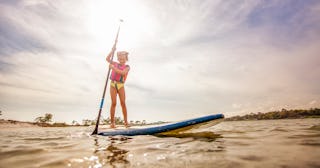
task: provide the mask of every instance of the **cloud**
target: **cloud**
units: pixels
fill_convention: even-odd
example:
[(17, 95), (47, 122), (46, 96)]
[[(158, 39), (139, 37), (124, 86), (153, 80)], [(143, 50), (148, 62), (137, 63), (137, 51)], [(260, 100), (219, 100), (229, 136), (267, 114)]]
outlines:
[[(1, 56), (6, 56), (25, 51), (34, 52), (47, 50), (49, 48), (46, 44), (42, 43), (39, 39), (26, 32), (21, 31), (21, 25), (18, 25), (14, 23), (13, 19), (5, 16), (6, 15), (1, 15), (0, 18), (0, 22), (2, 23), (0, 26), (0, 35), (1, 33), (0, 40), (0, 52)], [(0, 10), (4, 10), (2, 7)]]

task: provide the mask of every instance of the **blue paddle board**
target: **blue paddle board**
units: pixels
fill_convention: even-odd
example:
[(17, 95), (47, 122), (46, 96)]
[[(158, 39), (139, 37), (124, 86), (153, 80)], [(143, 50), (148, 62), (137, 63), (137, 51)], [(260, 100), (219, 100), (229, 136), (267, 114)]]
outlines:
[(98, 133), (99, 135), (106, 136), (113, 136), (120, 135), (129, 136), (144, 135), (165, 134), (171, 132), (179, 132), (201, 127), (210, 127), (216, 124), (219, 119), (223, 119), (225, 115), (221, 114), (216, 114), (212, 115), (196, 118), (183, 121), (169, 124), (151, 127), (145, 128), (140, 128), (120, 129), (116, 129), (105, 131)]

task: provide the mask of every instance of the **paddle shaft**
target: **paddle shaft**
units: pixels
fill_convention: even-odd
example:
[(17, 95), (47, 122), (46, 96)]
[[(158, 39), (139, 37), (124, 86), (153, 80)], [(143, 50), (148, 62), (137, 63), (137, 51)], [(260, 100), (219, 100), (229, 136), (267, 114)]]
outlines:
[[(98, 132), (98, 128), (100, 120), (101, 112), (103, 107), (105, 95), (108, 84), (110, 72), (111, 72), (111, 68), (108, 68), (108, 71), (106, 80), (103, 92), (102, 97), (100, 104), (98, 115), (94, 131), (93, 130), (92, 135), (97, 134)], [(112, 63), (114, 55), (114, 51), (115, 51), (118, 40), (118, 37), (120, 29), (120, 23), (118, 29), (117, 34), (115, 40), (115, 42), (113, 46), (111, 56), (110, 63)]]

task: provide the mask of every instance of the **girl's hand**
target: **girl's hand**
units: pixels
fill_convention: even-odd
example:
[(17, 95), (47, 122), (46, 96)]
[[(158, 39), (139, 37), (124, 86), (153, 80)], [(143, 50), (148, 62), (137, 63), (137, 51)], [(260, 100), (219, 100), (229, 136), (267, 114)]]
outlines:
[(114, 68), (114, 65), (113, 64), (109, 64), (109, 68), (112, 69)]
[(114, 46), (113, 45), (112, 50), (111, 52), (115, 52), (116, 50), (116, 46)]

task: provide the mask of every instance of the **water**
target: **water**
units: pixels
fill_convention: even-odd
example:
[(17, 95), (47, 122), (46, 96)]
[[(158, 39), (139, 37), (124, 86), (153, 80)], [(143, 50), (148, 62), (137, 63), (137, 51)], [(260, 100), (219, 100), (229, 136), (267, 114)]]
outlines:
[(0, 130), (0, 167), (8, 168), (15, 167), (114, 167), (190, 167), (194, 168), (213, 167), (320, 167), (320, 119), (296, 119), (290, 120), (246, 121), (223, 122), (210, 128), (203, 130), (197, 130), (199, 133), (187, 134), (182, 138), (147, 136), (124, 137), (118, 136), (114, 137), (90, 136), (93, 127), (51, 128), (9, 128)]

